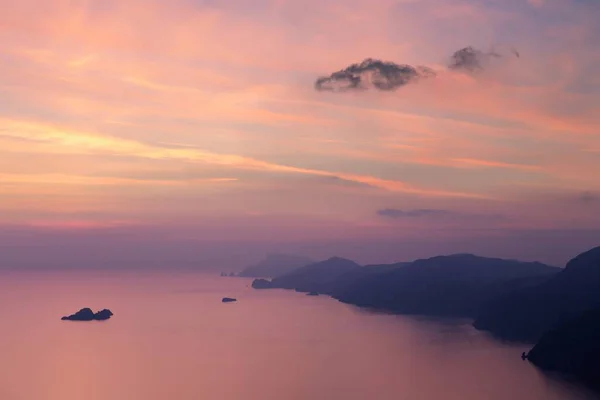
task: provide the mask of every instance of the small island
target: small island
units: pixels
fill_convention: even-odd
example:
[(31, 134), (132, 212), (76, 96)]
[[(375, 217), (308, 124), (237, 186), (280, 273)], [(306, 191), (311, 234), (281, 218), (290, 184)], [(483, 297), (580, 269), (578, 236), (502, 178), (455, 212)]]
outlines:
[(104, 309), (95, 313), (89, 308), (83, 308), (77, 312), (68, 316), (63, 316), (60, 320), (79, 321), (90, 321), (94, 320), (101, 321), (108, 320), (114, 314), (108, 309)]
[(227, 303), (236, 302), (237, 300), (238, 299), (228, 297), (224, 297), (222, 300), (223, 303)]

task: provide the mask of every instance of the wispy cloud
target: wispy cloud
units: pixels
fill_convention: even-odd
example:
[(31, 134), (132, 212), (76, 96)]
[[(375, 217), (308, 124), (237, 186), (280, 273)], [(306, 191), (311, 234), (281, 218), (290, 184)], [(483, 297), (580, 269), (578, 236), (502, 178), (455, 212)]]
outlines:
[(166, 180), (156, 179), (151, 180), (147, 179), (141, 179), (117, 177), (109, 177), (61, 174), (6, 174), (0, 173), (0, 185), (7, 184), (34, 185), (38, 184), (49, 185), (99, 186), (153, 185), (164, 186), (195, 185), (234, 182), (239, 180), (236, 178), (218, 178)]
[(579, 201), (585, 204), (594, 204), (600, 202), (600, 195), (597, 193), (592, 192), (588, 191), (584, 191), (578, 198)]
[(464, 213), (442, 209), (412, 209), (406, 210), (387, 208), (389, 209), (382, 209), (377, 211), (377, 215), (387, 218), (396, 219), (429, 219), (435, 221), (453, 220), (472, 221), (501, 221), (506, 219), (506, 217), (500, 214), (478, 214)]
[(139, 87), (157, 91), (174, 92), (181, 92), (202, 93), (197, 89), (192, 87), (176, 86), (167, 85), (158, 83), (139, 77), (128, 76), (123, 78), (124, 83), (125, 82)]
[(473, 167), (505, 168), (521, 170), (530, 170), (534, 171), (543, 169), (541, 167), (534, 165), (530, 165), (510, 163), (491, 160), (483, 160), (463, 158), (455, 158), (450, 161), (460, 166)]
[(278, 164), (242, 156), (230, 154), (222, 154), (206, 151), (196, 148), (179, 148), (163, 147), (109, 136), (88, 133), (28, 122), (5, 120), (0, 120), (0, 126), (13, 136), (28, 140), (52, 143), (86, 152), (101, 152), (109, 154), (119, 154), (154, 159), (170, 159), (219, 165), (251, 170), (330, 177), (364, 184), (394, 192), (403, 192), (428, 196), (451, 197), (468, 197), (481, 198), (486, 196), (474, 193), (465, 193), (415, 187), (400, 181), (384, 179), (372, 176), (314, 169)]
[[(270, 0), (186, 1), (45, 1), (42, 13), (34, 0), (0, 1), (0, 56), (6, 61), (0, 65), (0, 173), (4, 219), (21, 221), (40, 217), (32, 214), (43, 207), (43, 219), (61, 216), (73, 209), (103, 211), (98, 220), (127, 220), (127, 213), (187, 220), (198, 212), (228, 215), (294, 213), (394, 228), (384, 217), (374, 221), (373, 208), (402, 204), (395, 219), (430, 228), (438, 220), (477, 225), (482, 220), (468, 214), (501, 214), (525, 224), (546, 227), (595, 224), (588, 207), (600, 191), (597, 175), (600, 116), (598, 5), (587, 0), (486, 2), (326, 0), (288, 1)], [(554, 193), (556, 205), (539, 206), (545, 189)], [(520, 199), (520, 192), (539, 194)]]
[(539, 8), (543, 6), (546, 2), (546, 0), (527, 0), (529, 4), (530, 4), (535, 7)]
[(455, 214), (449, 210), (427, 209), (401, 210), (397, 209), (383, 209), (377, 211), (377, 214), (384, 217), (395, 218), (410, 218), (433, 217), (446, 217)]

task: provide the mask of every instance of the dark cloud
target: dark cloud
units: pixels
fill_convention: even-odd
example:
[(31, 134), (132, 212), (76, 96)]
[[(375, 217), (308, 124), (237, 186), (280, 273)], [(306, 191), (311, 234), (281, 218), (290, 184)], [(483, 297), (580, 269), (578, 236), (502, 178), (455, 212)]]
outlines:
[(578, 198), (579, 201), (585, 204), (591, 204), (600, 201), (600, 197), (596, 194), (592, 192), (588, 191), (582, 193)]
[(396, 219), (413, 218), (443, 219), (448, 220), (465, 220), (492, 221), (502, 220), (506, 218), (498, 214), (468, 214), (441, 209), (414, 209), (410, 210), (390, 209), (385, 209), (377, 210), (377, 215), (388, 218)]
[(432, 209), (420, 209), (410, 210), (388, 209), (377, 210), (377, 214), (384, 217), (395, 218), (408, 218), (431, 217), (436, 217), (453, 215), (454, 213), (448, 210)]
[(451, 70), (462, 70), (470, 72), (475, 72), (483, 69), (485, 64), (490, 57), (500, 57), (495, 53), (486, 53), (469, 46), (455, 52), (451, 57), (448, 67)]
[(315, 83), (315, 89), (321, 91), (327, 91), (342, 92), (352, 90), (364, 90), (369, 88), (373, 88), (383, 91), (391, 91), (423, 78), (435, 76), (435, 72), (431, 68), (420, 66), (415, 67), (408, 65), (403, 65), (369, 58), (360, 63), (353, 64), (342, 70), (335, 72), (328, 76), (320, 77)]
[[(340, 92), (365, 90), (371, 88), (382, 91), (392, 91), (411, 83), (417, 82), (421, 79), (435, 77), (436, 73), (433, 69), (425, 66), (413, 66), (368, 58), (360, 63), (353, 64), (343, 69), (326, 76), (319, 77), (315, 83), (315, 90), (322, 91)], [(452, 56), (446, 68), (452, 71), (474, 73), (485, 69), (492, 58), (501, 58), (506, 55), (495, 51), (485, 52), (469, 46), (456, 51)], [(520, 57), (519, 51), (511, 48), (510, 53), (515, 56)]]
[[(469, 46), (456, 51), (452, 56), (448, 65), (448, 69), (458, 71), (463, 71), (471, 73), (483, 70), (492, 58), (502, 58), (506, 56), (506, 54), (495, 51), (487, 52), (482, 51)], [(509, 52), (516, 57), (520, 59), (520, 53), (514, 49), (510, 49)]]

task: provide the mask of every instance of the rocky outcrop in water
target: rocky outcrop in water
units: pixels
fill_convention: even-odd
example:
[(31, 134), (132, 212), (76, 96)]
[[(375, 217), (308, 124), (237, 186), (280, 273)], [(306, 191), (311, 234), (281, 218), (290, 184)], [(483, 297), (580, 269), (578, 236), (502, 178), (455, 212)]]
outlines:
[(108, 309), (104, 309), (100, 311), (99, 311), (94, 314), (94, 319), (97, 320), (107, 320), (112, 317), (113, 313)]
[(96, 320), (100, 321), (107, 320), (114, 314), (108, 309), (104, 309), (95, 313), (89, 308), (84, 308), (71, 315), (62, 317), (61, 320), (78, 321), (89, 321)]

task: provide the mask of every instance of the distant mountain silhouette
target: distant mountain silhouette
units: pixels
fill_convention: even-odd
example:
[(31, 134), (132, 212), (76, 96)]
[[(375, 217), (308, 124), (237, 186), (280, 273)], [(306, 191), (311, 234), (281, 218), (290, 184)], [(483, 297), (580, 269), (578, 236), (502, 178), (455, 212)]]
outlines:
[(353, 287), (376, 275), (387, 273), (410, 264), (410, 262), (402, 262), (394, 264), (372, 265), (366, 266), (363, 268), (355, 268), (343, 274), (336, 280), (323, 289), (322, 293), (328, 294), (334, 297), (344, 292), (348, 288)]
[(525, 288), (541, 284), (562, 269), (534, 262), (526, 262), (480, 257), (468, 254), (457, 254), (395, 264), (362, 267), (352, 261), (335, 257), (325, 261), (304, 266), (270, 281), (258, 279), (253, 282), (252, 286), (257, 289), (275, 288), (294, 289), (298, 291), (327, 294), (343, 302), (360, 306), (400, 313), (446, 316), (475, 317), (491, 299)]
[(346, 273), (354, 270), (364, 268), (353, 261), (337, 257), (334, 257), (327, 260), (311, 264), (298, 268), (287, 274), (274, 278), (268, 284), (266, 280), (258, 279), (253, 282), (253, 287), (258, 288), (273, 288), (294, 289), (301, 292), (307, 292), (328, 293), (331, 286)]
[(237, 275), (244, 277), (267, 278), (272, 278), (284, 275), (298, 268), (299, 268), (315, 262), (307, 257), (281, 254), (270, 254), (262, 261), (246, 268)]
[(535, 365), (545, 370), (559, 372), (600, 389), (600, 309), (594, 309), (585, 312), (577, 317), (564, 322), (542, 335), (538, 342), (528, 354), (527, 358)]
[(540, 283), (561, 270), (537, 262), (526, 262), (480, 257), (468, 254), (446, 255), (401, 264), (364, 267), (365, 272), (362, 276), (349, 280), (347, 284), (339, 284), (330, 291), (333, 297), (343, 302), (360, 306), (407, 314), (417, 314), (439, 316), (473, 317), (478, 314), (482, 307), (493, 298), (520, 288)]
[(528, 342), (535, 342), (544, 333), (560, 322), (572, 318), (589, 309), (600, 307), (600, 246), (579, 255), (570, 261), (564, 270), (545, 282), (533, 287), (523, 289), (502, 297), (490, 304), (475, 321), (474, 325), (477, 329), (489, 331), (493, 334), (504, 339)]

